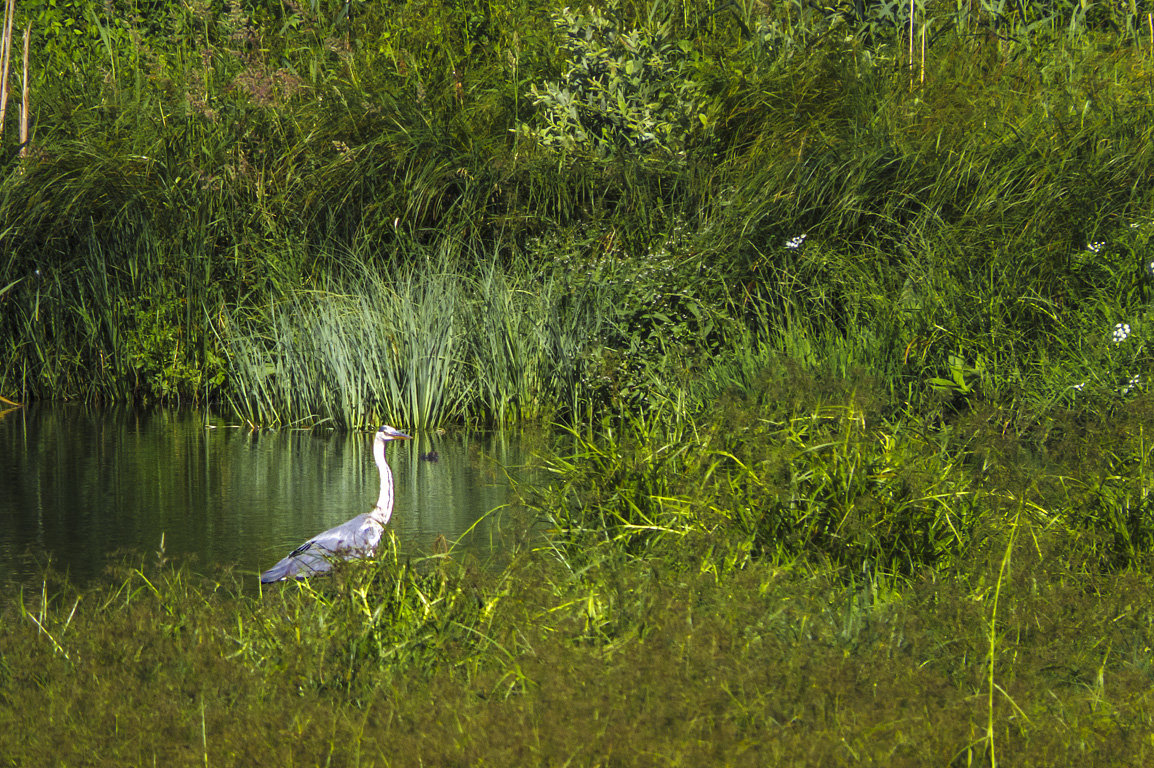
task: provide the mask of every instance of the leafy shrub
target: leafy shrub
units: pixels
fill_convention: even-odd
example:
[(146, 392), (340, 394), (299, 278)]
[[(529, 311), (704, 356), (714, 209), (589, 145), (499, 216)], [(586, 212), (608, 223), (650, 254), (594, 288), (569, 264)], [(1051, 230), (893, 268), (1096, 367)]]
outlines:
[(522, 125), (520, 132), (564, 153), (590, 154), (603, 159), (624, 156), (658, 156), (684, 159), (686, 144), (697, 124), (705, 125), (699, 77), (695, 77), (691, 41), (673, 38), (671, 20), (657, 22), (653, 16), (639, 29), (627, 29), (595, 8), (579, 14), (566, 7), (553, 14), (554, 24), (562, 36), (561, 49), (567, 59), (560, 81), (529, 86), (543, 123), (538, 129)]

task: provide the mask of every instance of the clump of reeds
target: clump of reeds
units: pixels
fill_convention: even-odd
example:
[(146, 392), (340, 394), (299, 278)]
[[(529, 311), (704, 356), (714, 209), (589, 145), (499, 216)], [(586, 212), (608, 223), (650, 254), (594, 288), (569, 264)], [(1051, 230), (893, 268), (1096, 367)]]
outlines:
[(230, 322), (234, 330), (226, 347), (238, 391), (232, 404), (253, 423), (299, 422), (359, 426), (388, 420), (421, 429), (467, 418), (476, 423), (506, 425), (566, 411), (583, 400), (585, 356), (598, 345), (602, 330), (596, 289), (578, 282), (564, 282), (548, 270), (530, 271), (519, 261), (509, 267), (496, 257), (419, 251), (415, 258), (371, 261), (330, 282), (331, 289), (301, 289)]

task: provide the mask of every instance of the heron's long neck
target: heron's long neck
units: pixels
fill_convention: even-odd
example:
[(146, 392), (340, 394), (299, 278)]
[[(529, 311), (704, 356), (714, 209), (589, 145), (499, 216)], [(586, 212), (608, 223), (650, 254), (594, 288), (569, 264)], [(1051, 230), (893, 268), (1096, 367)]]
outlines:
[(374, 457), (379, 471), (381, 484), (379, 497), (374, 509), (370, 514), (383, 525), (387, 523), (391, 516), (394, 502), (394, 496), (393, 477), (385, 456), (386, 440), (376, 440), (374, 444)]

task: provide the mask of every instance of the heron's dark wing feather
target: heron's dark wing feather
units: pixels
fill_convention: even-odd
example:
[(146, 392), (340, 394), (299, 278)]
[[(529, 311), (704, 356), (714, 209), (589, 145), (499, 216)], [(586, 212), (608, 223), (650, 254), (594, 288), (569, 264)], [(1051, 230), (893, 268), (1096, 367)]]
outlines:
[(289, 554), (288, 557), (294, 557), (299, 555), (309, 550), (314, 544), (314, 540), (310, 540), (298, 547)]
[(261, 583), (269, 583), (289, 578), (304, 578), (331, 570), (334, 560), (371, 556), (375, 551), (382, 527), (366, 514), (362, 514), (340, 525), (334, 527), (314, 537), (297, 548), (270, 569), (261, 574)]

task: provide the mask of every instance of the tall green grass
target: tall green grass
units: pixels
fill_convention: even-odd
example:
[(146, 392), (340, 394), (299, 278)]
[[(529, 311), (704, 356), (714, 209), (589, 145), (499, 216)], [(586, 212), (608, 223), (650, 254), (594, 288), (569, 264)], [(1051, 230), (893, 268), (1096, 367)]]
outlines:
[[(392, 11), (321, 4), (304, 9), (183, 7), (143, 23), (121, 8), (92, 8), (70, 44), (50, 13), (38, 32), (46, 60), (73, 60), (58, 78), (37, 67), (35, 152), (20, 160), (9, 135), (0, 190), (0, 339), (10, 363), (0, 373), (4, 396), (213, 403), (250, 421), (361, 424), (384, 418), (421, 426), (457, 421), (497, 424), (536, 419), (595, 420), (604, 413), (645, 411), (667, 396), (687, 400), (703, 372), (736, 365), (755, 378), (761, 349), (787, 349), (800, 366), (869, 371), (890, 393), (924, 412), (961, 412), (985, 397), (1032, 418), (1057, 404), (1107, 407), (1148, 362), (1142, 334), (1151, 285), (1142, 272), (1150, 233), (1148, 48), (1134, 8), (915, 6), (915, 30), (928, 29), (924, 79), (908, 77), (908, 7), (867, 4), (852, 12), (807, 7), (620, 6), (601, 34), (644, 34), (675, 60), (686, 89), (646, 69), (644, 84), (616, 83), (642, 122), (596, 134), (627, 138), (658, 121), (661, 147), (632, 139), (610, 153), (540, 140), (548, 112), (530, 96), (566, 82), (590, 130), (625, 119), (582, 78), (560, 9), (550, 4), (460, 5), (414, 1)], [(1118, 347), (1098, 343), (1118, 321), (1132, 324), (1136, 343)]]
[(764, 557), (784, 563), (803, 557), (855, 571), (873, 567), (888, 573), (914, 573), (925, 567), (944, 568), (966, 560), (1002, 524), (1002, 495), (967, 467), (970, 450), (964, 443), (952, 446), (948, 432), (928, 437), (911, 424), (874, 423), (852, 404), (816, 406), (780, 421), (749, 414), (739, 423), (722, 410), (704, 424), (683, 420), (671, 424), (659, 418), (624, 423), (590, 438), (578, 436), (576, 450), (554, 458), (546, 467), (557, 480), (533, 503), (556, 532), (552, 543), (563, 562), (581, 562), (602, 545), (641, 556), (670, 547), (670, 541), (688, 540), (717, 553), (709, 560), (735, 568)]
[(448, 248), (434, 252), (420, 247), (403, 255), (349, 264), (342, 279), (324, 281), (325, 287), (294, 290), (290, 296), (230, 322), (235, 325), (227, 351), (243, 393), (232, 405), (252, 422), (328, 423), (348, 428), (387, 421), (423, 429), (462, 420), (500, 426), (572, 415), (594, 395), (587, 370), (611, 311), (594, 284), (576, 279), (569, 281), (517, 261), (505, 265), (499, 253), (475, 255)]

